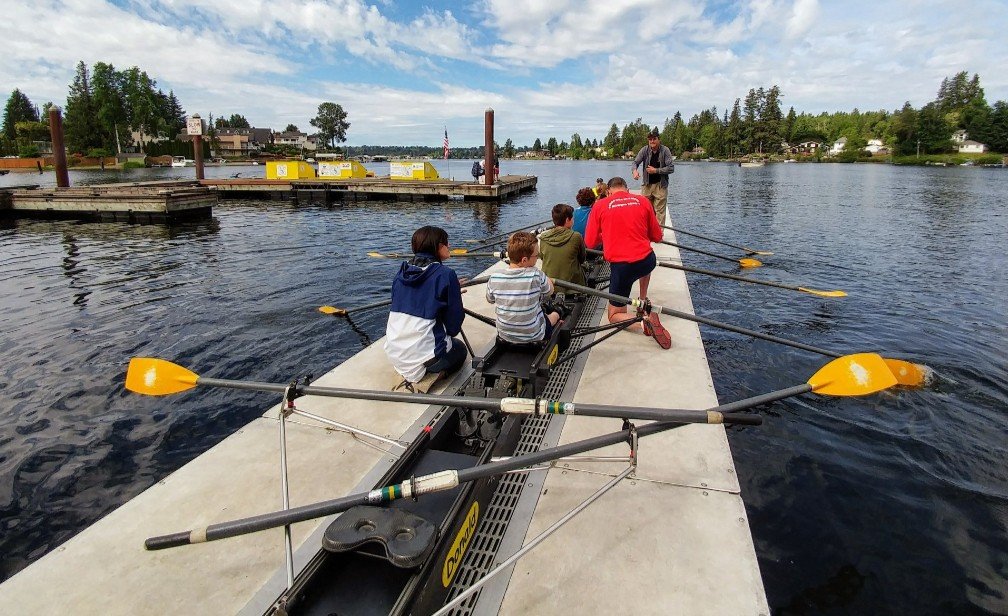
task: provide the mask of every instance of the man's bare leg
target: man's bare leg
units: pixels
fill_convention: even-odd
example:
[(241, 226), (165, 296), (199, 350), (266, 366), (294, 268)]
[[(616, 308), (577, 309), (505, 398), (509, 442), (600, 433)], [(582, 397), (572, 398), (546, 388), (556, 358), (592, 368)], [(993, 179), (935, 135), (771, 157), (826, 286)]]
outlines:
[[(619, 307), (608, 304), (608, 319), (610, 323), (615, 323), (636, 318), (636, 314), (630, 315), (626, 306)], [(643, 334), (643, 328), (640, 322), (631, 325), (626, 329), (629, 331), (635, 331)]]

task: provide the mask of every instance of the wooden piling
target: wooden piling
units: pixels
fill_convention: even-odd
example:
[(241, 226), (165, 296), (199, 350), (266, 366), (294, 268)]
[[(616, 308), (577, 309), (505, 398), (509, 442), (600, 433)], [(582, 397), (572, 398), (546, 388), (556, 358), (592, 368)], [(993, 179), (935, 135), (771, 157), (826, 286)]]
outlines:
[(484, 159), (485, 169), (484, 184), (490, 187), (494, 182), (494, 139), (494, 110), (488, 107), (485, 113), (485, 150)]
[(54, 106), (49, 109), (49, 122), (53, 153), (54, 163), (56, 170), (57, 187), (66, 188), (70, 187), (68, 172), (64, 139), (61, 111), (59, 107)]

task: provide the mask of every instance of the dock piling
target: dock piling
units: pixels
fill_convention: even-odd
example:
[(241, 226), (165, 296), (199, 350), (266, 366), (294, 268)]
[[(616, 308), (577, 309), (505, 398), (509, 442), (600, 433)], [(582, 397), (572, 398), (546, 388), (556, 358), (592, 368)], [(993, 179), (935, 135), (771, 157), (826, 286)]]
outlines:
[(62, 188), (67, 188), (70, 186), (68, 173), (61, 112), (60, 108), (56, 106), (52, 106), (49, 110), (49, 122), (53, 153), (54, 163), (56, 170), (57, 187)]
[(493, 185), (495, 178), (494, 162), (495, 158), (494, 147), (494, 110), (488, 107), (485, 112), (485, 146), (484, 163), (486, 167), (485, 172), (484, 181), (485, 185), (489, 186)]

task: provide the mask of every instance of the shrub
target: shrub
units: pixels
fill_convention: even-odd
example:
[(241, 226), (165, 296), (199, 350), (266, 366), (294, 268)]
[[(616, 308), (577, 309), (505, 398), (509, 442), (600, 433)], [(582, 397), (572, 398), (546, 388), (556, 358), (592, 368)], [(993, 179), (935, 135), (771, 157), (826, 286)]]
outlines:
[(39, 150), (38, 146), (31, 144), (33, 145), (24, 145), (19, 148), (19, 157), (24, 158), (34, 158), (39, 156)]

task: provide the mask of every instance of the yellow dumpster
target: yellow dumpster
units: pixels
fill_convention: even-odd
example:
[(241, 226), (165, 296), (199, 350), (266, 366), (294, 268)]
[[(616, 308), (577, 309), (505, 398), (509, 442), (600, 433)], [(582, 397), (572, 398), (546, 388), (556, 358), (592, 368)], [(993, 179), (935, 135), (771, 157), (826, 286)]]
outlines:
[(294, 179), (315, 178), (316, 174), (314, 168), (308, 163), (301, 161), (287, 160), (289, 161), (267, 161), (266, 179)]
[(354, 160), (348, 160), (346, 161), (333, 161), (319, 162), (319, 169), (318, 174), (320, 178), (333, 179), (360, 179), (366, 177), (368, 172), (366, 168), (358, 162)]
[(394, 180), (434, 180), (439, 179), (438, 171), (428, 162), (420, 161), (415, 162), (394, 162), (390, 163), (390, 178)]

